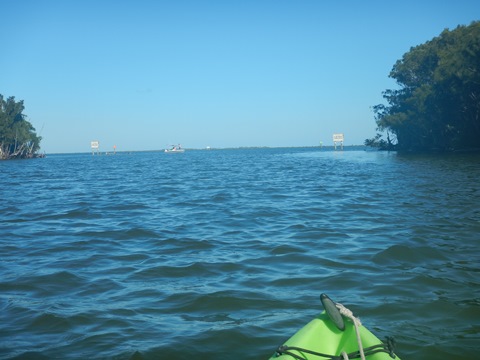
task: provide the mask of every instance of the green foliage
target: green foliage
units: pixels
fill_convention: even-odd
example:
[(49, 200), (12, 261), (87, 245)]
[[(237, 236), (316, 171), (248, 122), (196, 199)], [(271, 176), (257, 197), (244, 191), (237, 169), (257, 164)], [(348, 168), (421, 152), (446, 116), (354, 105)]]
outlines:
[(15, 97), (9, 97), (6, 101), (0, 93), (0, 160), (6, 159), (23, 158), (28, 158), (35, 157), (37, 152), (40, 148), (41, 137), (37, 136), (34, 128), (30, 122), (26, 120), (26, 116), (22, 113), (24, 109), (23, 101), (15, 102)]
[[(383, 91), (383, 96), (389, 105), (380, 104), (373, 107), (379, 132), (388, 131), (396, 140), (395, 148), (402, 151), (449, 151), (467, 149), (480, 149), (480, 22), (474, 22), (467, 26), (459, 26), (450, 32), (447, 28), (437, 37), (421, 45), (411, 48), (394, 66), (389, 76), (397, 81), (400, 89)], [(381, 135), (365, 141), (370, 145), (381, 146)]]

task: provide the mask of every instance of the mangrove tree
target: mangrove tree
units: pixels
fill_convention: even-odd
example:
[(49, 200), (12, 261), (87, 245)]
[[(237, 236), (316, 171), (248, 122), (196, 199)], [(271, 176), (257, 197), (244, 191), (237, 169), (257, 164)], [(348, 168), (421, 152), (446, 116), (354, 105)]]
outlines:
[(23, 113), (24, 109), (23, 101), (16, 102), (14, 97), (10, 97), (6, 99), (0, 93), (0, 160), (11, 159), (17, 159), (39, 157), (38, 152), (40, 148), (41, 137), (36, 134), (35, 129)]
[[(365, 141), (366, 145), (402, 151), (435, 151), (480, 150), (480, 22), (476, 21), (467, 26), (462, 25), (452, 30), (445, 29), (440, 35), (425, 43), (412, 48), (396, 62), (389, 76), (397, 81), (398, 88), (384, 91), (383, 96), (387, 104), (380, 104), (373, 107), (378, 132), (376, 137)], [(387, 133), (387, 140), (383, 140), (383, 133)]]

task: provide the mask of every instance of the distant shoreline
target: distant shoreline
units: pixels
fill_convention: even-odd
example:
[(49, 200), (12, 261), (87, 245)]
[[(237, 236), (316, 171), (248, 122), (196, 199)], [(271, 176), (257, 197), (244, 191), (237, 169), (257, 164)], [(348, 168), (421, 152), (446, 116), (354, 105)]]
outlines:
[[(253, 146), (231, 147), (225, 147), (195, 148), (185, 148), (186, 151), (204, 151), (227, 150), (244, 150), (267, 149), (306, 149), (329, 150), (333, 150), (336, 148), (332, 145), (333, 146), (278, 146), (274, 147), (264, 146)], [(115, 154), (111, 151), (100, 151), (92, 155), (92, 151), (76, 152), (60, 152), (46, 153), (46, 155), (78, 155), (85, 154), (95, 156), (112, 156), (122, 154), (138, 153), (153, 152), (164, 152), (164, 149), (159, 149), (155, 150), (131, 150), (119, 151), (117, 150)], [(345, 150), (366, 150), (371, 149), (364, 145), (344, 145), (343, 148)], [(337, 147), (337, 151), (341, 151), (338, 147)]]

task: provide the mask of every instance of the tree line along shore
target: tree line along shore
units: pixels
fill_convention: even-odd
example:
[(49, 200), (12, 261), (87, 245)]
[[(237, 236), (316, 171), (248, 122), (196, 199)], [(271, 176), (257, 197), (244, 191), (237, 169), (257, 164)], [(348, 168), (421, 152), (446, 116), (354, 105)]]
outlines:
[(452, 30), (445, 29), (440, 35), (425, 43), (412, 48), (395, 63), (389, 76), (397, 81), (398, 88), (384, 91), (383, 96), (387, 103), (373, 106), (378, 133), (374, 138), (365, 140), (365, 144), (383, 149), (411, 152), (435, 152), (480, 151), (480, 22), (476, 21), (467, 26), (462, 25)]

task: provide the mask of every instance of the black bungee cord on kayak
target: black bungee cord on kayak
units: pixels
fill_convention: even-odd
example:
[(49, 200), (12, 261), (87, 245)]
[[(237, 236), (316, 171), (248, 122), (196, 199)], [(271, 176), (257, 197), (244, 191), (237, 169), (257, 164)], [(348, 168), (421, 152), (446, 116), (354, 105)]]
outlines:
[[(325, 354), (317, 352), (302, 348), (285, 345), (282, 345), (277, 349), (276, 354), (277, 357), (283, 355), (288, 355), (298, 360), (305, 360), (305, 357), (297, 354), (291, 351), (295, 351), (307, 354), (312, 355), (330, 360), (335, 360), (354, 359), (361, 358), (360, 351), (356, 351), (351, 353), (345, 354), (347, 356), (341, 355), (333, 355)], [(368, 347), (363, 349), (365, 357), (373, 354), (382, 352), (387, 353), (394, 359), (396, 357), (394, 353), (395, 349), (395, 341), (392, 337), (387, 337), (386, 342), (376, 345)]]
[(292, 352), (295, 351), (320, 357), (332, 360), (342, 360), (355, 359), (359, 358), (365, 360), (365, 357), (376, 353), (383, 352), (388, 353), (391, 358), (395, 358), (395, 340), (391, 337), (387, 337), (385, 343), (382, 343), (365, 348), (363, 348), (358, 328), (361, 326), (360, 320), (353, 316), (352, 312), (341, 304), (335, 303), (325, 294), (321, 294), (320, 299), (330, 320), (334, 323), (339, 330), (344, 331), (345, 329), (345, 324), (342, 315), (350, 319), (354, 324), (358, 342), (359, 350), (351, 353), (342, 352), (341, 355), (330, 355), (312, 351), (307, 349), (285, 345), (279, 347), (276, 352), (276, 356), (287, 355), (299, 360), (303, 360), (306, 358)]

